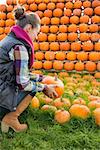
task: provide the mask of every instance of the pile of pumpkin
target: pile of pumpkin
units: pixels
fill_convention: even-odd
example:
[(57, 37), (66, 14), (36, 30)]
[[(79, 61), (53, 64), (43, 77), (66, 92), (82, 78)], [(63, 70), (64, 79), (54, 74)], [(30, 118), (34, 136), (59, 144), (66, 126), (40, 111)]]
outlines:
[(30, 11), (35, 12), (40, 16), (41, 20), (41, 31), (38, 35), (38, 39), (35, 43), (34, 41), (35, 57), (36, 61), (34, 62), (33, 67), (35, 69), (41, 69), (50, 70), (54, 69), (59, 71), (63, 69), (67, 71), (71, 71), (75, 70), (80, 72), (85, 70), (89, 72), (91, 72), (100, 71), (100, 41), (99, 43), (100, 35), (99, 36), (100, 29), (100, 25), (99, 27), (100, 19), (100, 1), (98, 0), (94, 0), (92, 1), (88, 0), (82, 1), (84, 0), (6, 0), (7, 4), (8, 5), (0, 5), (0, 40), (4, 38), (9, 32), (10, 31), (10, 27), (15, 24), (15, 22), (12, 11), (16, 7), (17, 3), (24, 6), (28, 12)]
[[(62, 72), (60, 73), (59, 74), (59, 79), (61, 79), (63, 81), (64, 85), (64, 87), (60, 85), (57, 90), (58, 97), (54, 99), (50, 98), (46, 96), (42, 93), (37, 93), (35, 97), (32, 99), (31, 103), (31, 107), (35, 109), (36, 108), (40, 109), (45, 112), (47, 111), (49, 112), (53, 112), (54, 114), (54, 120), (61, 124), (66, 123), (72, 118), (77, 118), (86, 119), (91, 116), (94, 117), (95, 121), (96, 124), (100, 126), (100, 84), (92, 75), (84, 75), (83, 77), (79, 74), (73, 74), (69, 75), (68, 73)], [(56, 84), (55, 83), (54, 79), (54, 75), (53, 73), (51, 77), (47, 76), (45, 81), (44, 79), (43, 83), (51, 84), (50, 83)], [(58, 83), (61, 84), (60, 82), (62, 81), (58, 80)]]

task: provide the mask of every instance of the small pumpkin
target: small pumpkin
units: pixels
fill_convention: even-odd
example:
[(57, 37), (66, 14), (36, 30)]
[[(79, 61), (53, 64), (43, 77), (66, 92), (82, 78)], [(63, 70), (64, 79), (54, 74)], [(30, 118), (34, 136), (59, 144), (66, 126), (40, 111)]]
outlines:
[(75, 63), (74, 65), (74, 63), (70, 61), (71, 62), (65, 62), (64, 64), (64, 68), (66, 71), (70, 71), (74, 70)]
[(55, 60), (53, 63), (53, 68), (57, 70), (62, 70), (63, 68), (63, 62), (61, 61)]
[(57, 110), (55, 113), (54, 119), (59, 123), (62, 124), (68, 122), (70, 119), (70, 113), (68, 111), (64, 110)]
[(64, 16), (66, 16), (70, 17), (72, 14), (72, 10), (70, 9), (64, 9)]
[(64, 14), (63, 13), (62, 9), (58, 8), (57, 8), (53, 10), (53, 16), (56, 17), (60, 17)]
[(88, 53), (85, 52), (81, 52), (77, 54), (77, 59), (83, 61), (89, 60), (88, 59)]
[(33, 68), (36, 69), (41, 69), (43, 65), (41, 61), (35, 61), (33, 64)]
[(48, 42), (40, 42), (39, 44), (40, 50), (44, 50), (45, 51), (49, 50), (49, 46), (50, 47)]
[(76, 53), (72, 51), (70, 52), (68, 52), (67, 55), (67, 59), (71, 61), (77, 60), (76, 59)]
[(81, 62), (77, 62), (75, 65), (75, 70), (79, 71), (83, 71), (84, 69), (84, 63), (80, 61)]
[(96, 70), (96, 63), (91, 61), (87, 61), (89, 62), (86, 62), (85, 67), (86, 70), (90, 72), (92, 72)]
[(56, 6), (55, 3), (51, 2), (50, 1), (47, 5), (47, 8), (51, 10), (54, 10)]
[(100, 126), (100, 108), (97, 108), (93, 111), (93, 115), (95, 119), (95, 123), (99, 126)]
[(50, 28), (50, 32), (53, 33), (57, 33), (59, 29), (57, 25), (51, 25)]
[(67, 55), (63, 52), (61, 51), (57, 53), (56, 54), (56, 59), (58, 60), (62, 60), (60, 61), (65, 60), (66, 56)]
[(66, 51), (70, 50), (70, 43), (68, 42), (61, 42), (60, 45), (60, 50)]
[(82, 32), (87, 32), (88, 30), (88, 25), (84, 23), (80, 23), (82, 24), (79, 24), (79, 31)]
[(52, 69), (53, 64), (52, 61), (44, 61), (43, 66), (44, 69), (48, 70)]
[(39, 100), (35, 95), (32, 99), (31, 104), (32, 108), (39, 108), (40, 104)]
[(42, 83), (50, 85), (49, 84), (57, 85), (55, 88), (56, 93), (57, 91), (58, 96), (56, 98), (60, 97), (60, 95), (61, 97), (64, 92), (64, 85), (62, 81), (55, 76), (56, 77), (48, 76), (46, 77), (42, 80)]
[(70, 19), (70, 23), (73, 24), (78, 24), (79, 22), (79, 17), (77, 16), (71, 16)]
[(44, 53), (40, 51), (41, 52), (36, 52), (35, 55), (35, 59), (39, 60), (43, 60), (44, 58)]
[(84, 119), (88, 118), (89, 114), (90, 116), (90, 111), (88, 107), (84, 105), (78, 104), (74, 104), (70, 107), (69, 112), (70, 112), (72, 117), (75, 117)]
[(48, 60), (54, 60), (55, 58), (55, 53), (52, 51), (49, 51), (45, 52), (45, 59)]
[(79, 42), (72, 42), (71, 45), (71, 49), (72, 51), (76, 51), (76, 52), (81, 50), (81, 43)]
[(59, 50), (59, 43), (57, 42), (51, 42), (50, 45), (50, 50), (57, 51)]
[(73, 32), (72, 32), (68, 34), (68, 40), (72, 42), (77, 40), (78, 38), (78, 34)]
[(77, 25), (76, 24), (72, 24), (68, 26), (68, 32), (77, 32)]

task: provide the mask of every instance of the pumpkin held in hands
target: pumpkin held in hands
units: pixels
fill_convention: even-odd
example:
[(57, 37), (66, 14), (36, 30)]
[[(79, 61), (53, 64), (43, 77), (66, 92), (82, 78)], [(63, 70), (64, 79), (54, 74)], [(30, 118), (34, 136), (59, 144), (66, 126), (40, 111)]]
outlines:
[(64, 85), (62, 81), (55, 76), (56, 77), (48, 76), (44, 78), (42, 82), (43, 83), (49, 85), (56, 85), (55, 88), (55, 90), (58, 96), (55, 98), (61, 97), (64, 92)]

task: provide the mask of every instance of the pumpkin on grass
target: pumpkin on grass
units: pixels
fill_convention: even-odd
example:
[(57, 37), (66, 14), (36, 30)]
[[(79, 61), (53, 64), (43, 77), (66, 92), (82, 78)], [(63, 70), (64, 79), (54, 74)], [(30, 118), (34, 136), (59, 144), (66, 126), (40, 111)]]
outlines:
[(95, 119), (96, 124), (99, 126), (100, 126), (100, 108), (96, 108), (93, 112), (93, 115)]
[(40, 104), (39, 100), (35, 95), (32, 99), (31, 104), (32, 108), (39, 108)]
[(51, 84), (56, 85), (55, 90), (57, 92), (58, 96), (56, 97), (61, 97), (64, 92), (64, 85), (62, 81), (55, 76), (55, 77), (50, 76), (46, 76), (42, 81), (42, 83), (50, 85), (50, 84), (53, 85)]
[(70, 119), (70, 113), (68, 111), (64, 110), (57, 110), (55, 113), (54, 119), (59, 123), (62, 124), (68, 122)]
[(87, 106), (79, 104), (74, 104), (70, 107), (69, 112), (70, 112), (72, 117), (75, 117), (84, 119), (88, 118), (90, 114), (90, 110)]

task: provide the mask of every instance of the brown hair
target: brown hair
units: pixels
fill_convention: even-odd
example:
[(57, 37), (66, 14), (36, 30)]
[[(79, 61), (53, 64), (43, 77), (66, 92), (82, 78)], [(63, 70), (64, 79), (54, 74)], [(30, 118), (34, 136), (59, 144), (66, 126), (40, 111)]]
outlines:
[(28, 24), (31, 24), (33, 28), (36, 28), (39, 24), (40, 26), (40, 20), (39, 16), (35, 13), (25, 13), (25, 9), (22, 7), (18, 7), (18, 8), (14, 10), (14, 14), (16, 21), (16, 25), (18, 25), (23, 28)]

